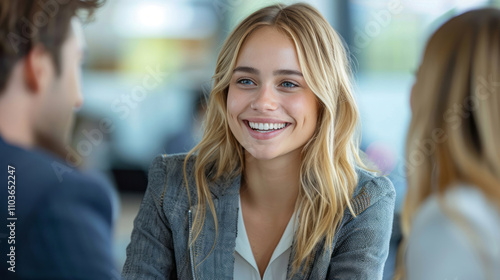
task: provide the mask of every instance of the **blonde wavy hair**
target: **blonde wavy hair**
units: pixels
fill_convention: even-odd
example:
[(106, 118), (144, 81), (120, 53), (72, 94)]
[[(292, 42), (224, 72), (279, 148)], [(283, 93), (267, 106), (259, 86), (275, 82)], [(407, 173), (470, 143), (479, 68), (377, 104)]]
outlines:
[(400, 246), (396, 279), (405, 279), (404, 257), (413, 218), (424, 201), (433, 194), (441, 196), (458, 182), (467, 183), (477, 188), (500, 207), (500, 14), (500, 10), (491, 8), (467, 12), (450, 20), (437, 30), (428, 42), (412, 93), (412, 102), (413, 116), (410, 126), (406, 146), (408, 190), (402, 216), (403, 241)]
[(232, 134), (228, 124), (226, 106), (229, 84), (241, 46), (249, 34), (262, 27), (269, 26), (286, 33), (295, 45), (302, 72), (308, 85), (317, 97), (320, 104), (318, 123), (315, 133), (303, 148), (300, 172), (300, 188), (295, 210), (300, 209), (298, 229), (296, 233), (296, 253), (293, 262), (293, 273), (297, 272), (302, 264), (309, 264), (316, 246), (325, 238), (324, 250), (330, 250), (335, 233), (347, 206), (354, 215), (350, 201), (357, 183), (356, 166), (364, 166), (358, 154), (359, 141), (356, 135), (359, 115), (351, 87), (351, 76), (348, 57), (341, 39), (321, 14), (309, 5), (300, 3), (287, 6), (278, 4), (263, 8), (250, 15), (239, 24), (224, 42), (218, 58), (213, 78), (214, 84), (209, 97), (205, 122), (206, 126), (202, 140), (186, 157), (184, 165), (184, 177), (187, 185), (187, 176), (186, 167), (189, 157), (196, 153), (195, 170), (198, 209), (195, 214), (193, 224), (194, 242), (201, 231), (206, 214), (205, 208), (207, 203), (217, 226), (217, 220), (213, 203), (208, 184), (220, 178), (226, 178), (241, 175), (245, 167), (244, 150)]

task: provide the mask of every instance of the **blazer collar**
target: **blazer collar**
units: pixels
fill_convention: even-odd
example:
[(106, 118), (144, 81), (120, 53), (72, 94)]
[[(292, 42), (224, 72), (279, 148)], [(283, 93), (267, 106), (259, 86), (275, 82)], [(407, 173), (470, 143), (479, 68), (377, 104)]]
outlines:
[(241, 174), (237, 174), (239, 175), (234, 175), (228, 178), (228, 177), (224, 178), (220, 178), (214, 182), (210, 184), (209, 183), (211, 193), (215, 197), (213, 198), (219, 199), (220, 197), (228, 195), (229, 196), (234, 195), (238, 195), (241, 183)]

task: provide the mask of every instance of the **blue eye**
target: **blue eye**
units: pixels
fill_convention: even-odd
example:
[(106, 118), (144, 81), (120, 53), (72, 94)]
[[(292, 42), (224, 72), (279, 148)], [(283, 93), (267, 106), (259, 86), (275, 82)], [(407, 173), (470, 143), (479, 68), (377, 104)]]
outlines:
[(249, 79), (240, 79), (242, 80), (238, 80), (237, 83), (244, 85), (250, 85), (254, 84), (253, 81), (252, 81)]
[(285, 81), (287, 82), (284, 82), (280, 85), (287, 88), (293, 88), (299, 86), (291, 82)]

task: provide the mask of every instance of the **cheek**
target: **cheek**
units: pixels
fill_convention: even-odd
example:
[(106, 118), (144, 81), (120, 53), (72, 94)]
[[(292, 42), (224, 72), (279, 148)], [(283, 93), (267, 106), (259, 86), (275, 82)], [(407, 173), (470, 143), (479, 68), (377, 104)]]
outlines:
[(290, 115), (297, 121), (299, 125), (316, 125), (317, 118), (318, 114), (318, 106), (315, 95), (311, 93), (312, 94), (294, 96), (287, 99), (287, 110)]
[(74, 71), (73, 72), (72, 82), (73, 80), (74, 82), (73, 86), (77, 88), (79, 88), (81, 84), (81, 80), (82, 72), (80, 65), (76, 66)]
[(81, 77), (81, 72), (80, 67), (77, 61), (70, 60), (67, 64), (63, 66), (63, 69), (59, 78), (60, 84), (61, 84), (61, 88), (64, 93), (64, 97), (63, 98), (67, 103), (71, 103), (70, 106), (73, 107), (75, 101), (80, 93)]
[(81, 83), (81, 67), (77, 64), (72, 66), (70, 73), (70, 76), (68, 80), (70, 89), (74, 92), (79, 92), (80, 87)]
[(227, 112), (229, 116), (230, 121), (235, 120), (236, 120), (238, 116), (242, 113), (245, 107), (245, 101), (243, 97), (237, 91), (231, 90), (231, 86), (228, 91), (227, 104)]

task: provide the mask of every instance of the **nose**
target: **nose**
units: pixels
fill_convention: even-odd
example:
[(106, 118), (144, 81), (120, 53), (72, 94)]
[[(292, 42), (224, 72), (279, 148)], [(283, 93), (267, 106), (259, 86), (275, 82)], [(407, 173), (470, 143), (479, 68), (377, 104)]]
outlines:
[(277, 109), (278, 107), (278, 102), (277, 102), (275, 93), (271, 85), (267, 86), (263, 86), (257, 93), (255, 98), (252, 102), (251, 105), (251, 109), (262, 112), (269, 111), (273, 111)]

